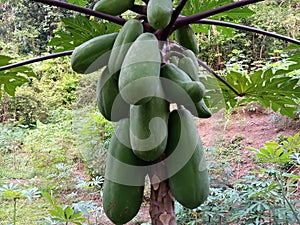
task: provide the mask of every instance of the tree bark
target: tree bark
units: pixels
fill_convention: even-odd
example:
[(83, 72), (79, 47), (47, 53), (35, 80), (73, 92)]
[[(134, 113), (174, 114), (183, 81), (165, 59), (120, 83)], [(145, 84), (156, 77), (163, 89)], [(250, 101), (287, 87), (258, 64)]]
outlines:
[(154, 173), (150, 179), (151, 181), (151, 186), (150, 207), (150, 215), (152, 223), (152, 225), (176, 225), (175, 209), (174, 204), (174, 198), (171, 192), (168, 184), (168, 180), (165, 180), (161, 181), (158, 175)]

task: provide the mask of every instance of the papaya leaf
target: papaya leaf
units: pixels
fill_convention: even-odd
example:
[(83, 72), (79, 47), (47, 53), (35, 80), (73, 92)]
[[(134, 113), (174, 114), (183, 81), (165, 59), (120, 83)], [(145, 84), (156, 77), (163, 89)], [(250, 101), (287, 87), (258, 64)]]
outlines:
[(250, 17), (251, 16), (256, 13), (250, 9), (246, 7), (242, 7), (244, 8), (240, 8), (232, 9), (222, 13), (220, 13), (212, 17), (213, 18), (218, 19), (223, 18), (227, 19), (226, 18), (234, 20), (237, 20)]
[(51, 39), (48, 45), (56, 48), (53, 52), (59, 52), (68, 50), (72, 50), (79, 45), (90, 39), (107, 33), (111, 33), (116, 31), (120, 29), (120, 25), (118, 25), (104, 21), (96, 22), (98, 21), (93, 20), (81, 15), (75, 17), (61, 18), (63, 25), (63, 29), (55, 32), (55, 36)]
[(84, 6), (88, 4), (88, 1), (84, 0), (68, 0), (68, 3), (73, 4), (80, 6)]
[(2, 55), (0, 55), (0, 66), (4, 66), (8, 64), (9, 64), (10, 60), (12, 60), (12, 58), (8, 56)]
[[(212, 112), (216, 112), (225, 107), (225, 103), (222, 91), (218, 82), (216, 78), (213, 76), (209, 74), (202, 74), (199, 78), (201, 82), (205, 85), (206, 91), (205, 98), (207, 106), (209, 107)], [(231, 90), (229, 94), (231, 94), (233, 93)]]
[[(12, 96), (16, 95), (15, 94), (16, 88), (21, 86), (30, 81), (30, 77), (36, 78), (37, 76), (36, 75), (30, 67), (23, 66), (17, 67), (11, 69), (0, 71), (0, 99), (3, 91)], [(10, 64), (10, 62), (14, 59), (12, 58), (4, 55), (0, 55), (0, 66), (4, 66)]]
[(190, 15), (206, 11), (211, 9), (216, 8), (220, 6), (234, 2), (234, 0), (205, 0), (201, 1), (197, 0), (189, 0), (182, 11), (183, 16), (184, 15)]
[[(182, 11), (182, 14), (186, 16), (199, 13), (228, 4), (234, 2), (234, 0), (205, 0), (201, 1), (197, 0), (189, 0)], [(256, 13), (250, 9), (246, 7), (241, 8), (229, 10), (225, 12), (220, 13), (213, 16), (209, 17), (211, 19), (227, 21), (238, 21), (238, 20), (246, 18)], [(210, 25), (193, 25), (193, 28), (196, 33), (208, 33), (211, 29), (212, 31), (212, 26)], [(233, 37), (233, 32), (234, 34), (235, 29), (226, 27), (217, 27), (217, 31), (221, 34), (229, 37)]]
[(228, 107), (233, 107), (237, 106), (246, 102), (251, 102), (255, 101), (259, 103), (268, 108), (269, 106), (274, 111), (293, 118), (295, 112), (299, 106), (300, 88), (299, 84), (300, 76), (293, 76), (288, 74), (291, 70), (278, 70), (274, 72), (271, 67), (264, 70), (260, 70), (250, 74), (242, 73), (244, 72), (231, 71), (227, 72), (226, 76), (224, 77), (229, 84), (243, 97), (238, 99), (227, 86), (220, 82), (220, 86), (222, 90), (224, 98), (228, 105)]

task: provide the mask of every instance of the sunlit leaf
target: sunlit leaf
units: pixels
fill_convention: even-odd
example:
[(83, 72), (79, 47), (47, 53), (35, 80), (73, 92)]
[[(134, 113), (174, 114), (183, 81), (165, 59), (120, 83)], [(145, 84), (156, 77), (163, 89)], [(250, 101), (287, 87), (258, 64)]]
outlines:
[(84, 16), (79, 15), (75, 17), (62, 18), (61, 20), (63, 24), (64, 29), (56, 32), (55, 37), (51, 39), (48, 45), (56, 48), (55, 52), (70, 50), (72, 50), (77, 46), (92, 38), (108, 33), (111, 33), (120, 29), (120, 26), (112, 23), (108, 23), (105, 21), (97, 22)]
[(84, 6), (89, 3), (87, 2), (89, 1), (84, 0), (68, 0), (68, 3), (73, 4), (80, 6)]
[[(186, 16), (199, 13), (219, 7), (234, 2), (234, 0), (205, 0), (201, 1), (197, 0), (191, 0), (186, 3), (186, 4), (182, 12), (182, 14)], [(250, 9), (246, 7), (235, 9), (234, 9), (223, 12), (209, 17), (209, 19), (212, 19), (226, 21), (238, 21), (238, 20), (246, 18), (254, 14), (255, 12)], [(226, 27), (218, 27), (218, 25), (216, 31), (220, 34), (225, 35), (229, 37), (233, 37), (233, 36), (235, 29)], [(212, 31), (212, 26), (210, 25), (193, 25), (193, 28), (196, 33), (208, 33), (211, 29)]]
[(298, 85), (300, 78), (300, 76), (287, 75), (291, 72), (290, 68), (285, 69), (275, 70), (272, 68), (267, 68), (269, 69), (259, 70), (253, 73), (247, 74), (245, 72), (233, 71), (229, 71), (224, 78), (239, 94), (243, 96), (242, 99), (237, 100), (236, 96), (231, 93), (232, 92), (228, 87), (221, 83), (220, 84), (224, 94), (224, 98), (230, 103), (230, 107), (237, 106), (242, 103), (255, 101), (259, 103), (268, 108), (270, 107), (274, 111), (293, 118), (295, 112), (299, 106), (300, 86)]

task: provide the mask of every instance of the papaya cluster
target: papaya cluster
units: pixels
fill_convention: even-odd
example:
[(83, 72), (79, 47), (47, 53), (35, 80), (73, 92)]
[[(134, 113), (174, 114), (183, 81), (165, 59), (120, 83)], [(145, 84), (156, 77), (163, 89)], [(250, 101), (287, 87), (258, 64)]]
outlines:
[[(77, 73), (90, 73), (101, 70), (97, 86), (97, 106), (102, 115), (109, 121), (118, 122), (109, 146), (103, 190), (103, 208), (109, 219), (116, 224), (124, 224), (131, 220), (139, 211), (143, 198), (145, 176), (157, 177), (158, 182), (167, 179), (173, 196), (179, 203), (188, 208), (196, 208), (206, 200), (209, 192), (209, 183), (203, 147), (193, 116), (204, 118), (210, 117), (211, 113), (205, 103), (204, 98), (206, 90), (204, 85), (199, 79), (199, 69), (196, 55), (198, 50), (196, 38), (191, 26), (186, 26), (176, 30), (176, 41), (185, 48), (182, 52), (166, 52), (166, 44), (160, 43), (153, 33), (145, 32), (142, 23), (138, 20), (132, 19), (127, 21), (119, 32), (101, 35), (86, 42), (76, 48), (71, 56), (71, 66)], [(157, 30), (166, 27), (170, 22), (173, 8), (171, 0), (150, 0), (147, 9), (147, 18), (150, 25)], [(100, 0), (93, 9), (113, 15), (118, 15), (127, 10), (134, 5), (134, 0)], [(176, 109), (171, 110), (170, 104), (177, 104)], [(156, 164), (164, 166), (156, 168)]]

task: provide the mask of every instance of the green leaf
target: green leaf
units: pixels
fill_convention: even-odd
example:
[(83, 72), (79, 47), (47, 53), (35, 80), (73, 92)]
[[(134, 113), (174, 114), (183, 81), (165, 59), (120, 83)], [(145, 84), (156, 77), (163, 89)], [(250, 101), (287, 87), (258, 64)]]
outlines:
[(30, 81), (28, 79), (22, 76), (19, 76), (15, 73), (8, 73), (4, 74), (4, 75), (0, 73), (0, 86), (4, 87), (4, 91), (9, 94), (9, 95), (14, 96), (16, 88), (20, 86)]
[(84, 0), (68, 0), (68, 3), (73, 4), (80, 6), (84, 6), (88, 4), (88, 1)]
[(52, 219), (54, 219), (60, 221), (64, 221), (64, 217), (60, 214), (60, 212), (55, 209), (51, 209), (50, 208), (49, 213), (52, 217)]
[(69, 220), (70, 218), (71, 220), (71, 217), (74, 212), (72, 208), (68, 206), (68, 207), (65, 208), (64, 212), (65, 218)]
[(273, 163), (282, 164), (280, 165), (287, 163), (291, 161), (290, 157), (292, 153), (293, 152), (287, 151), (286, 151), (276, 142), (266, 142), (264, 147), (263, 147), (259, 149), (249, 148), (251, 150), (255, 152), (257, 157), (261, 159), (261, 162)]
[[(0, 98), (2, 95), (1, 91), (2, 92), (3, 90), (7, 93), (12, 96), (14, 96), (16, 88), (21, 86), (26, 83), (29, 82), (29, 77), (33, 77), (35, 78), (37, 77), (35, 73), (33, 72), (32, 68), (24, 66), (20, 66), (11, 69), (0, 71)], [(9, 65), (11, 61), (13, 58), (4, 55), (0, 55), (0, 67), (3, 66)]]
[(63, 30), (58, 30), (60, 31), (55, 32), (55, 37), (51, 39), (48, 45), (56, 48), (55, 52), (70, 50), (72, 50), (77, 46), (92, 38), (108, 33), (114, 32), (120, 29), (121, 26), (106, 22), (101, 20), (101, 22), (97, 22), (91, 19), (89, 19), (81, 15), (74, 17), (62, 18), (61, 20), (63, 24)]
[(219, 20), (220, 19), (223, 17), (223, 18), (227, 18), (235, 20), (243, 19), (252, 16), (254, 13), (255, 15), (255, 12), (246, 7), (242, 7), (244, 8), (236, 8), (231, 10), (225, 11), (227, 12), (220, 13), (215, 16), (213, 16), (214, 18)]
[(197, 0), (189, 0), (182, 11), (183, 16), (184, 15), (190, 15), (206, 11), (211, 9), (216, 8), (220, 6), (234, 2), (233, 0), (205, 0), (201, 1)]
[(4, 66), (8, 64), (9, 64), (9, 62), (13, 59), (11, 57), (3, 55), (0, 55), (0, 66)]
[(1, 195), (6, 199), (18, 199), (22, 197), (23, 197), (23, 193), (19, 190), (6, 190), (2, 192)]
[(230, 107), (234, 107), (241, 103), (250, 102), (256, 101), (266, 107), (271, 107), (273, 111), (278, 112), (289, 117), (293, 117), (295, 112), (299, 106), (300, 86), (298, 85), (300, 80), (300, 76), (287, 75), (290, 71), (289, 68), (285, 70), (283, 69), (275, 70), (272, 67), (267, 69), (256, 71), (250, 74), (246, 74), (245, 72), (233, 71), (228, 71), (225, 77), (226, 81), (240, 94), (244, 97), (238, 101), (232, 93), (230, 95), (231, 90), (226, 86), (220, 82), (220, 85), (224, 94), (224, 99), (228, 102)]
[[(228, 4), (234, 2), (234, 0), (205, 0), (201, 1), (197, 0), (191, 0), (186, 3), (186, 4), (183, 10), (182, 9), (182, 14), (186, 16), (195, 14), (199, 13)], [(246, 7), (235, 9), (234, 9), (223, 12), (210, 17), (208, 18), (212, 19), (226, 21), (239, 21), (240, 19), (244, 19), (256, 13), (250, 9)], [(224, 27), (218, 27), (217, 25), (217, 29), (218, 33), (229, 37), (233, 37), (235, 30), (236, 29)], [(207, 33), (212, 30), (212, 26), (210, 25), (193, 25), (193, 28), (196, 33)]]
[(65, 216), (64, 211), (62, 207), (57, 205), (54, 205), (54, 211), (56, 212), (55, 215), (53, 214), (55, 216), (62, 217), (60, 218), (65, 218)]

